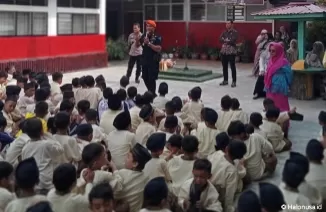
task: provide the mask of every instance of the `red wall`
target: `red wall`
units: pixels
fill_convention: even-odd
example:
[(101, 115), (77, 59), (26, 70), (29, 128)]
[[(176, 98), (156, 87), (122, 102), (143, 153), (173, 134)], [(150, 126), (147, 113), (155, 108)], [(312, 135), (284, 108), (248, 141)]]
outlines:
[[(196, 46), (199, 46), (203, 44), (206, 39), (211, 46), (216, 46), (220, 47), (221, 45), (219, 42), (219, 37), (225, 29), (225, 23), (199, 22), (193, 22), (189, 24), (189, 44), (191, 45), (192, 40), (196, 41)], [(157, 32), (162, 36), (163, 40), (163, 48), (168, 48), (185, 45), (186, 31), (186, 22), (157, 22)], [(239, 32), (239, 43), (243, 40), (248, 40), (252, 41), (253, 55), (256, 48), (254, 42), (263, 28), (271, 32), (272, 30), (272, 23), (235, 23), (234, 25), (235, 29)]]
[(87, 53), (104, 52), (105, 50), (105, 35), (77, 35), (72, 36), (35, 37), (0, 37), (0, 60), (21, 59), (29, 59), (43, 57), (53, 57), (67, 55), (71, 55)]

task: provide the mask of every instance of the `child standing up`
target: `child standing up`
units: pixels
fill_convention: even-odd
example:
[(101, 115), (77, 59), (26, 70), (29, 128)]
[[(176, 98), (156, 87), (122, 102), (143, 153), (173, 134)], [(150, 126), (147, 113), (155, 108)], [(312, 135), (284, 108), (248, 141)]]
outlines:
[(146, 164), (151, 158), (151, 156), (147, 149), (141, 145), (137, 143), (131, 150), (127, 155), (125, 162), (125, 169), (121, 169), (113, 174), (118, 175), (118, 179), (121, 184), (123, 189), (115, 194), (115, 198), (128, 203), (130, 207), (130, 212), (138, 212), (141, 208), (143, 201), (143, 196), (144, 188), (148, 180), (143, 171)]
[(226, 95), (221, 98), (221, 111), (219, 111), (218, 116), (218, 120), (216, 124), (217, 129), (222, 132), (226, 132), (232, 120), (233, 115), (233, 111), (231, 110), (232, 104), (232, 100), (230, 96), (228, 95)]
[(101, 211), (106, 212), (114, 212), (114, 196), (113, 191), (110, 185), (106, 182), (102, 182), (94, 186), (89, 194), (89, 208), (91, 212), (97, 212)]
[(144, 189), (144, 205), (145, 207), (138, 212), (172, 212), (168, 209), (166, 209), (166, 203), (168, 199), (168, 194), (169, 192), (168, 187), (163, 177), (158, 177), (153, 179), (148, 182)]
[(96, 110), (90, 109), (88, 109), (85, 115), (87, 123), (92, 125), (93, 131), (93, 137), (91, 142), (94, 142), (99, 143), (104, 142), (106, 145), (108, 142), (108, 138), (103, 129), (99, 126), (98, 125), (98, 119), (97, 115), (98, 115)]
[(193, 165), (196, 159), (196, 155), (198, 151), (198, 143), (199, 145), (198, 139), (194, 136), (185, 136), (182, 141), (182, 149), (185, 153), (182, 155), (173, 157), (168, 163), (168, 170), (171, 176), (172, 180), (172, 192), (176, 195), (178, 195), (181, 185), (187, 180), (191, 178), (192, 178), (192, 172)]
[(163, 152), (166, 142), (166, 135), (163, 133), (154, 133), (149, 137), (146, 145), (147, 149), (151, 152), (152, 159), (146, 164), (143, 172), (145, 173), (145, 174), (150, 180), (157, 177), (164, 177), (165, 181), (167, 182), (171, 182), (171, 177), (168, 170), (166, 160), (162, 159), (159, 157)]
[(159, 86), (158, 90), (159, 96), (156, 97), (153, 102), (154, 107), (155, 107), (162, 110), (166, 108), (165, 107), (166, 104), (169, 100), (165, 97), (168, 93), (168, 84), (164, 82), (162, 82)]
[(260, 127), (263, 123), (263, 118), (261, 114), (259, 113), (252, 113), (250, 116), (250, 124), (254, 129), (254, 133), (256, 133), (260, 135), (264, 138), (267, 139), (267, 135)]
[(200, 158), (208, 158), (206, 157), (214, 152), (215, 139), (217, 135), (219, 132), (215, 126), (218, 119), (218, 115), (217, 115), (216, 111), (210, 108), (206, 108), (204, 116), (205, 126), (201, 128), (197, 128), (197, 130), (195, 130), (191, 133), (194, 135), (198, 138), (199, 144), (198, 150), (198, 154)]
[(183, 112), (188, 116), (193, 117), (197, 123), (201, 121), (201, 111), (204, 106), (200, 100), (202, 91), (200, 87), (195, 87), (190, 91), (191, 97), (191, 101), (188, 102), (183, 106), (182, 111)]
[(36, 188), (39, 194), (46, 194), (53, 186), (52, 181), (53, 171), (53, 167), (56, 167), (60, 162), (61, 155), (64, 153), (64, 149), (58, 141), (54, 140), (49, 140), (51, 139), (46, 140), (43, 136), (42, 124), (40, 120), (36, 118), (26, 119), (25, 125), (25, 129), (27, 134), (30, 138), (30, 140), (24, 147), (22, 151), (22, 159), (33, 157), (36, 159), (38, 168), (40, 173), (40, 182)]
[(77, 180), (77, 172), (75, 166), (74, 165), (67, 163), (62, 164), (55, 169), (53, 175), (53, 183), (55, 188), (50, 190), (46, 197), (51, 204), (53, 211), (67, 211), (89, 212), (88, 204), (89, 205), (88, 199), (88, 195), (92, 188), (92, 184), (94, 177), (94, 172), (88, 171), (90, 172), (85, 172), (84, 177), (86, 181), (86, 187), (84, 195), (75, 194), (71, 192), (75, 185)]
[(139, 117), (143, 119), (143, 122), (138, 126), (135, 135), (136, 133), (136, 141), (144, 146), (146, 146), (147, 141), (150, 136), (154, 133), (156, 132), (156, 126), (155, 128), (156, 120), (154, 110), (150, 104), (143, 106), (139, 114)]
[(182, 184), (180, 191), (178, 195), (178, 201), (181, 207), (186, 211), (193, 209), (194, 210), (206, 210), (219, 212), (223, 211), (221, 204), (218, 199), (219, 195), (215, 187), (211, 184), (209, 180), (211, 176), (211, 170), (212, 166), (210, 162), (206, 159), (197, 159), (194, 164), (192, 171), (193, 177)]
[(13, 173), (14, 175), (14, 169), (12, 165), (5, 161), (0, 161), (0, 211), (5, 211), (6, 207), (11, 201), (15, 199), (15, 197), (14, 193), (12, 193), (14, 189), (14, 178)]
[(28, 158), (19, 163), (15, 171), (15, 182), (18, 189), (19, 194), (18, 199), (11, 201), (7, 206), (5, 210), (7, 212), (26, 212), (27, 208), (34, 205), (35, 203), (43, 201), (47, 201), (46, 196), (41, 195), (37, 195), (37, 194), (34, 188), (39, 182), (40, 172), (39, 174), (39, 169), (34, 158)]
[[(165, 112), (167, 117), (170, 116), (175, 116), (175, 111), (176, 113), (174, 102), (172, 101), (168, 101), (165, 105)], [(184, 127), (182, 120), (180, 117), (176, 116), (178, 120), (178, 125), (181, 131), (183, 131)], [(158, 129), (160, 130), (164, 130), (164, 126), (166, 118), (163, 118), (159, 124), (159, 125)]]
[(277, 108), (271, 108), (270, 106), (266, 112), (266, 116), (267, 120), (264, 120), (262, 125), (261, 127), (262, 131), (266, 133), (268, 141), (272, 144), (274, 151), (277, 152), (287, 151), (291, 149), (292, 144), (289, 140), (284, 138), (284, 134), (280, 125), (279, 126), (276, 122), (280, 114), (280, 110)]
[(249, 123), (249, 119), (248, 114), (241, 109), (240, 106), (239, 100), (237, 98), (233, 98), (232, 100), (232, 104), (231, 109), (233, 112), (232, 120), (238, 120), (245, 124), (248, 124)]
[(51, 84), (51, 98), (52, 102), (54, 105), (55, 107), (61, 100), (62, 102), (62, 93), (60, 87), (61, 83), (62, 85), (63, 74), (59, 72), (56, 72), (52, 74), (52, 78), (53, 82)]
[(27, 105), (28, 105), (34, 104), (34, 100), (33, 97), (35, 93), (35, 83), (28, 83), (24, 85), (24, 91), (25, 95), (20, 97), (18, 101), (17, 106), (20, 112), (24, 115), (25, 115), (27, 111), (26, 112)]
[(55, 116), (54, 120), (54, 124), (56, 128), (56, 133), (54, 137), (62, 146), (64, 150), (64, 152), (61, 156), (61, 163), (75, 163), (80, 161), (81, 159), (81, 153), (79, 149), (78, 144), (75, 138), (71, 137), (68, 133), (70, 124), (70, 117), (68, 113), (64, 112), (60, 112)]

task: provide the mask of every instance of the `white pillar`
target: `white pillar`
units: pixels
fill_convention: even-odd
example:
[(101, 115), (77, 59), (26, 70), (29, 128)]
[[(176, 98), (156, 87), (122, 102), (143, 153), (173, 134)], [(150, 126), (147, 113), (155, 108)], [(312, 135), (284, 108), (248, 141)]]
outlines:
[(99, 0), (100, 2), (99, 1), (100, 12), (99, 16), (100, 26), (100, 30), (99, 30), (101, 35), (105, 35), (106, 33), (106, 0)]
[(57, 0), (49, 0), (48, 3), (48, 36), (56, 36), (57, 34)]

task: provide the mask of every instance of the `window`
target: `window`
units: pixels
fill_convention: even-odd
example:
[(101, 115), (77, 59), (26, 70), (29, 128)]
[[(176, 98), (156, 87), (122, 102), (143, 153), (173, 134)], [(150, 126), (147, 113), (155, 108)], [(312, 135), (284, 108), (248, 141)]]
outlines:
[(99, 8), (99, 0), (57, 0), (57, 6), (60, 7), (67, 7), (84, 8), (92, 8), (94, 9)]
[(146, 20), (151, 19), (156, 19), (155, 5), (145, 5), (145, 18)]
[(206, 6), (205, 4), (191, 4), (190, 9), (190, 18), (191, 20), (202, 21), (206, 20), (206, 16), (205, 12)]
[(60, 13), (62, 14), (58, 14), (58, 33), (59, 35), (80, 34), (95, 34), (99, 32), (99, 19), (97, 14), (70, 14)]
[(46, 0), (0, 0), (0, 4), (8, 4), (25, 5), (42, 6), (46, 6), (48, 5), (48, 1)]
[(227, 20), (244, 21), (245, 19), (245, 7), (240, 5), (236, 5), (234, 6), (227, 6)]
[(157, 5), (157, 20), (170, 20), (170, 5)]
[(207, 7), (207, 20), (212, 21), (225, 21), (225, 5), (217, 4), (208, 4)]
[(16, 36), (39, 35), (47, 35), (47, 13), (41, 13), (19, 12), (0, 12), (0, 36)]
[(172, 20), (183, 20), (184, 18), (184, 7), (181, 3), (181, 5), (172, 5)]

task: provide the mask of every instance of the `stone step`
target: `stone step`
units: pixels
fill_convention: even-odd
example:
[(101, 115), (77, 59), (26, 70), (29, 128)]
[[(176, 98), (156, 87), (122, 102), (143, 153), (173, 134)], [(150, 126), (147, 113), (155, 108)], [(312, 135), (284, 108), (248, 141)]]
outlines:
[(203, 82), (219, 78), (221, 78), (223, 75), (219, 73), (212, 73), (210, 74), (206, 74), (201, 76), (179, 75), (175, 75), (159, 74), (159, 79), (170, 80), (178, 81), (195, 82)]
[(212, 70), (208, 70), (194, 69), (190, 69), (185, 71), (183, 68), (172, 68), (167, 71), (163, 71), (158, 74), (161, 76), (173, 76), (184, 77), (188, 77), (195, 78), (204, 76), (208, 75), (212, 75)]

